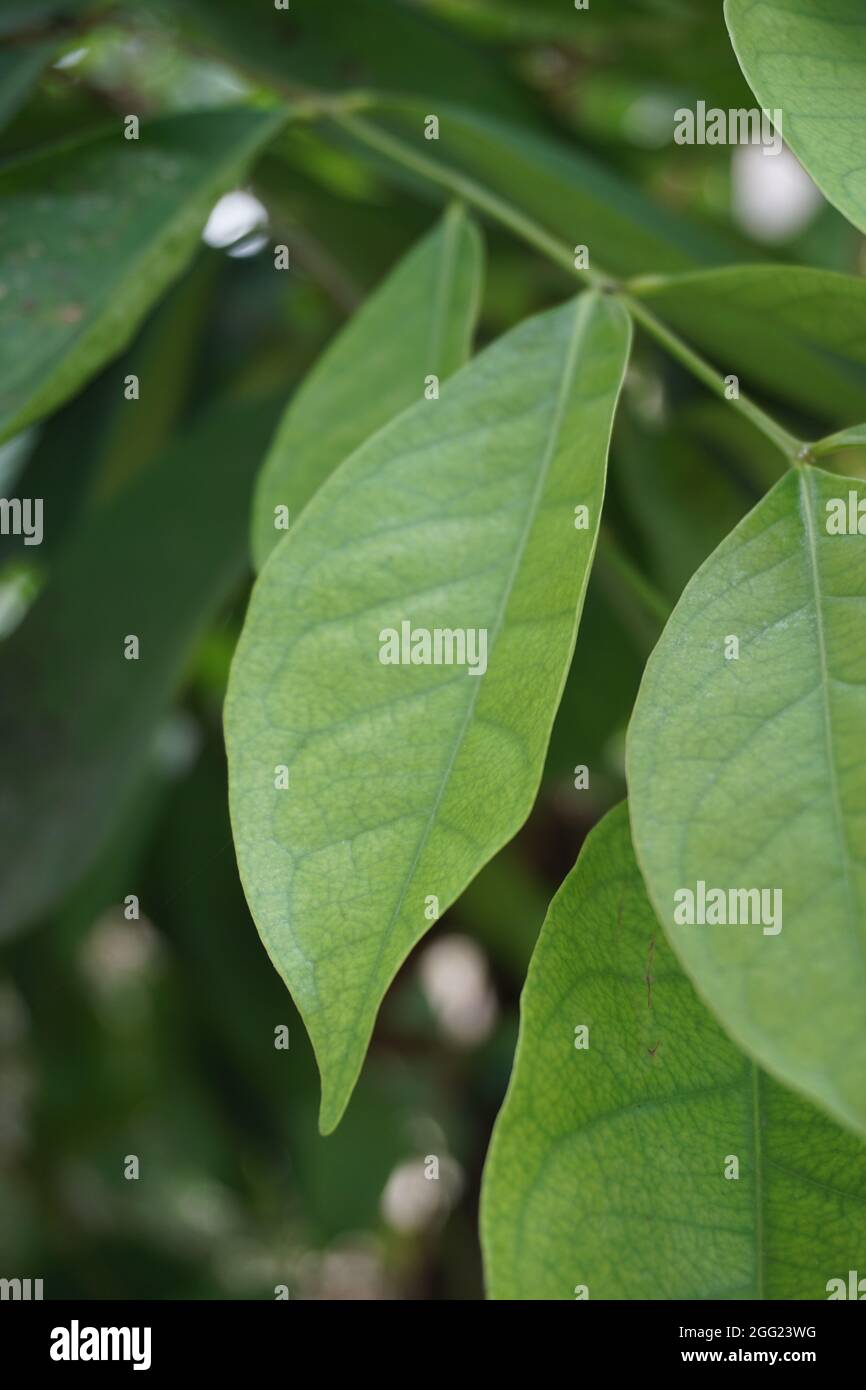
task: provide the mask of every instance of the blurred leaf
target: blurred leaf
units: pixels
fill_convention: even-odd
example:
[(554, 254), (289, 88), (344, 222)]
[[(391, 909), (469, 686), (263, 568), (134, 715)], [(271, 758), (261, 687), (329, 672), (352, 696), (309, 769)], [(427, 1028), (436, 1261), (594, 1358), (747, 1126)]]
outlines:
[[(104, 410), (99, 448), (98, 470), (94, 479), (95, 500), (104, 501), (143, 469), (158, 452), (170, 444), (187, 403), (198, 362), (198, 349), (217, 278), (220, 261), (214, 253), (199, 258), (147, 321), (131, 349), (115, 365), (114, 398)], [(146, 402), (145, 408), (137, 410), (135, 428), (130, 428), (130, 403), (124, 398), (123, 379), (131, 373), (137, 376)]]
[(575, 244), (584, 244), (605, 270), (615, 274), (688, 270), (702, 264), (725, 263), (743, 258), (744, 252), (739, 242), (677, 216), (649, 200), (633, 185), (574, 148), (499, 119), (442, 104), (437, 109), (440, 137), (435, 141), (424, 139), (425, 106), (415, 100), (378, 101), (370, 108), (374, 119), (345, 116), (339, 120), (339, 127), (360, 139), (365, 131), (398, 137), (411, 152), (481, 184), (563, 239), (569, 253)]
[(725, 16), (736, 56), (763, 109), (771, 115), (781, 110), (783, 138), (827, 197), (860, 230), (866, 232), (866, 33), (862, 0), (825, 0), (806, 6), (799, 0), (725, 0)]
[[(630, 845), (627, 808), (621, 804), (592, 832), (574, 869), (552, 903), (535, 952), (521, 1004), (521, 1031), (512, 1079), (491, 1145), (482, 1192), (482, 1230), (488, 1291), (496, 1299), (574, 1299), (578, 1285), (586, 1285), (589, 1299), (825, 1299), (827, 1279), (855, 1267), (866, 1236), (866, 1151), (861, 1144), (763, 1074), (732, 1045), (682, 974), (653, 914)], [(588, 1027), (588, 1046), (578, 1049), (575, 1029)], [(725, 1176), (733, 1156), (738, 1160), (738, 1179)]]
[[(233, 667), (225, 709), (233, 828), (242, 881), (262, 938), (291, 989), (312, 1038), (323, 1079), (321, 1127), (327, 1133), (337, 1125), (360, 1070), (381, 998), (408, 952), (429, 926), (426, 898), (435, 894), (443, 912), (487, 859), (517, 830), (531, 808), (573, 645), (599, 520), (609, 434), (629, 347), (629, 322), (617, 303), (590, 293), (522, 324), (447, 381), (440, 402), (422, 400), (363, 445), (318, 492), (293, 533), (273, 552), (256, 585)], [(404, 624), (485, 631), (490, 636), (490, 670), (477, 678), (436, 665), (386, 666), (380, 661), (384, 627)], [(587, 507), (587, 527), (576, 530), (575, 502)], [(278, 767), (290, 768), (290, 790), (278, 789)]]
[(215, 198), (238, 177), (259, 147), (279, 128), (284, 116), (238, 109), (171, 117), (143, 125), (140, 141), (125, 140), (120, 119), (114, 130), (13, 162), (0, 172), (2, 246), (0, 273), (6, 328), (0, 344), (0, 439), (8, 437), (61, 404), (128, 342), (145, 313), (182, 269), (200, 243), (200, 233)]
[[(771, 1072), (854, 1128), (866, 1133), (866, 992), (864, 988), (866, 867), (859, 848), (866, 819), (866, 765), (861, 748), (866, 703), (866, 547), (862, 536), (827, 533), (829, 499), (866, 496), (866, 487), (807, 467), (790, 472), (731, 533), (689, 583), (648, 665), (630, 727), (627, 766), (636, 852), (655, 908), (687, 972), (732, 1037)], [(683, 925), (676, 922), (680, 889), (696, 893), (698, 883), (724, 891), (758, 889), (783, 895), (764, 925)], [(739, 640), (739, 659), (725, 659), (730, 633)]]
[(457, 207), (452, 207), (432, 232), (405, 257), (333, 342), (290, 402), (255, 487), (251, 544), (258, 569), (284, 534), (275, 528), (275, 507), (288, 506), (291, 526), (317, 489), (343, 459), (402, 410), (423, 398), (426, 377), (433, 373), (443, 380), (468, 359), (481, 293), (483, 247), (476, 225)]
[[(289, 9), (277, 11), (272, 3), (251, 7), (247, 0), (170, 0), (167, 10), (173, 20), (187, 20), (199, 34), (207, 36), (218, 55), (281, 90), (295, 94), (299, 88), (336, 89), (359, 86), (389, 92), (418, 94), (420, 98), (460, 100), (501, 112), (526, 115), (532, 109), (525, 95), (484, 49), (401, 0), (305, 0), (293, 0)], [(166, 9), (165, 4), (149, 0), (155, 9)]]
[(356, 308), (364, 290), (389, 273), (398, 257), (404, 255), (430, 224), (428, 208), (400, 197), (383, 198), (381, 187), (355, 162), (352, 167), (362, 176), (362, 189), (335, 187), (328, 174), (327, 157), (334, 149), (305, 130), (301, 136), (296, 126), (291, 139), (276, 141), (256, 169), (256, 188), (268, 208), (273, 224), (290, 232), (292, 248), (298, 248), (298, 260), (309, 245), (321, 250), (328, 278), (317, 273), (317, 267), (310, 262), (310, 273), (328, 289), (336, 284), (339, 292), (331, 295), (347, 311)]
[(861, 418), (866, 408), (866, 339), (861, 328), (866, 310), (866, 280), (826, 271), (802, 267), (770, 265), (720, 269), (674, 277), (647, 276), (628, 288), (671, 326), (703, 350), (725, 372), (740, 376), (741, 385), (763, 387), (800, 408), (806, 407), (821, 416)]
[[(317, 1078), (312, 1052), (288, 995), (271, 967), (250, 922), (233, 857), (227, 806), (225, 761), (221, 750), (209, 746), (196, 768), (176, 789), (157, 837), (142, 907), (170, 939), (184, 1005), (184, 1025), (201, 1055), (208, 1077), (245, 1146), (267, 1157), (281, 1174), (289, 1173), (304, 1230), (322, 1242), (350, 1230), (379, 1225), (378, 1205), (390, 1170), (409, 1153), (408, 1111), (398, 1088), (383, 1081), (382, 1071), (364, 1078), (345, 1129), (325, 1142), (316, 1131)], [(288, 1048), (275, 1048), (275, 1027), (288, 1028)]]
[[(78, 529), (57, 561), (53, 578), (19, 629), (0, 650), (0, 864), (4, 885), (0, 914), (0, 935), (30, 920), (90, 865), (148, 756), (155, 725), (178, 685), (194, 641), (244, 570), (244, 516), (254, 469), (275, 417), (273, 404), (226, 402), (171, 448), (161, 460)], [(140, 660), (124, 659), (125, 638), (132, 633), (139, 638)]]
[(483, 944), (493, 963), (508, 972), (518, 987), (522, 986), (534, 944), (543, 921), (549, 896), (542, 881), (521, 860), (513, 850), (505, 849), (482, 868), (478, 874), (467, 886), (454, 909), (454, 916), (458, 923), (464, 923), (470, 935)]
[[(17, 496), (42, 499), (50, 524), (40, 547), (29, 547), (22, 536), (0, 534), (0, 560), (13, 555), (25, 564), (49, 567), (58, 548), (86, 510), (104, 501), (169, 443), (187, 400), (196, 358), (193, 350), (209, 298), (217, 260), (205, 256), (199, 259), (149, 318), (127, 351), (89, 383), (87, 387), (34, 431), (37, 437), (25, 469), (13, 488)], [(123, 378), (132, 371), (145, 383), (146, 399), (134, 404), (123, 397)]]
[(22, 32), (30, 32), (36, 28), (65, 23), (80, 13), (98, 8), (99, 0), (4, 0), (0, 9), (0, 35), (5, 37)]

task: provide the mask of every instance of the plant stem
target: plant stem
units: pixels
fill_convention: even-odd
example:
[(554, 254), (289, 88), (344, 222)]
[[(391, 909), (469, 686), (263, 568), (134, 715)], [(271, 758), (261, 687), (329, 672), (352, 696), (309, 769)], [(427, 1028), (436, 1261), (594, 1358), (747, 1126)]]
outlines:
[[(347, 107), (357, 110), (371, 102), (359, 93), (352, 101), (344, 99), (342, 110), (336, 103), (328, 113), (334, 123), (363, 143), (423, 177), (448, 189), (510, 230), (567, 272), (594, 286), (614, 293), (640, 325), (692, 374), (718, 396), (727, 400), (725, 380), (716, 370), (641, 303), (619, 289), (615, 280), (600, 267), (578, 269), (568, 246), (511, 204), (461, 172), (419, 153), (404, 141), (364, 119), (350, 113)], [(809, 447), (787, 431), (746, 396), (738, 396), (729, 402), (781, 451), (789, 465), (802, 463)]]
[(476, 182), (469, 176), (416, 152), (410, 145), (363, 119), (343, 112), (335, 112), (332, 117), (335, 123), (364, 143), (429, 180), (443, 186), (506, 227), (562, 268), (591, 284), (600, 286), (610, 284), (609, 277), (597, 269), (579, 269), (575, 267), (573, 254), (566, 245), (505, 200)]
[[(617, 296), (632, 315), (667, 351), (717, 395), (727, 400), (725, 378), (642, 304), (626, 294)], [(748, 419), (784, 454), (789, 463), (800, 462), (805, 443), (789, 433), (753, 402), (743, 395), (730, 399), (729, 403)]]

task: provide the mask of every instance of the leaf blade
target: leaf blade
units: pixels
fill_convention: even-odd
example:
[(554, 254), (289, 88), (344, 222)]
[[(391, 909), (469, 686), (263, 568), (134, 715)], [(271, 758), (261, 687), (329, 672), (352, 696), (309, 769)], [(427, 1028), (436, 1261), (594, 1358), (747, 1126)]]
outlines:
[[(866, 496), (864, 484), (805, 467), (784, 477), (710, 557), (688, 586), (647, 666), (628, 737), (627, 769), (635, 847), (654, 906), (684, 967), (725, 1027), (772, 1075), (800, 1090), (858, 1133), (866, 1132), (864, 1045), (866, 1014), (865, 868), (855, 849), (866, 815), (866, 772), (855, 734), (865, 713), (866, 648), (856, 622), (866, 607), (866, 545), (861, 535), (833, 535), (821, 524), (834, 497)], [(707, 888), (781, 890), (782, 927), (775, 935), (758, 926), (676, 925), (674, 892), (694, 889), (702, 879)], [(741, 658), (725, 662), (722, 645), (729, 634), (739, 637)]]
[[(495, 1129), (482, 1184), (482, 1235), (488, 1291), (494, 1299), (572, 1298), (576, 1284), (588, 1285), (590, 1299), (820, 1298), (829, 1276), (846, 1277), (866, 1233), (862, 1191), (866, 1170), (866, 1148), (803, 1101), (781, 1088), (737, 1051), (695, 994), (658, 927), (631, 848), (626, 805), (619, 806), (592, 831), (572, 872), (554, 899), (537, 945), (521, 1004), (521, 1030), (511, 1083)], [(588, 1026), (588, 1048), (575, 1049), (574, 1027)], [(739, 1178), (725, 1179), (725, 1164), (738, 1157)]]
[(820, 6), (804, 8), (795, 0), (725, 0), (725, 16), (734, 50), (746, 78), (765, 110), (783, 112), (783, 137), (831, 203), (862, 231), (866, 232), (866, 140), (863, 133), (866, 114), (866, 30), (859, 0), (823, 0)]
[(253, 505), (252, 544), (255, 566), (259, 570), (282, 534), (274, 529), (274, 510), (279, 505), (288, 506), (291, 525), (329, 473), (363, 442), (423, 394), (425, 377), (433, 373), (443, 380), (468, 359), (480, 300), (483, 250), (476, 224), (456, 205), (447, 212), (436, 228), (412, 249), (334, 339), (289, 404), (259, 475)]
[[(608, 439), (629, 345), (629, 323), (620, 306), (592, 293), (521, 325), (457, 374), (438, 403), (421, 402), (368, 442), (325, 484), (259, 576), (233, 667), (225, 713), (233, 829), (241, 876), (256, 924), (310, 1031), (323, 1079), (322, 1130), (334, 1129), (351, 1094), (383, 994), (403, 960), (430, 923), (423, 912), (432, 893), (443, 910), (527, 815), (541, 774), (544, 752), (570, 657), (598, 523)], [(474, 680), (464, 671), (446, 678), (435, 665), (387, 666), (376, 659), (381, 633), (404, 620), (434, 628), (491, 630), (488, 673)], [(574, 498), (589, 506), (590, 528), (574, 530)], [(524, 641), (538, 668), (531, 681), (516, 658)], [(291, 767), (289, 791), (274, 792), (273, 770)], [(483, 772), (495, 753), (502, 768)], [(501, 796), (491, 807), (482, 787)]]
[[(192, 256), (212, 204), (283, 121), (283, 113), (262, 113), (241, 108), (161, 118), (142, 128), (139, 141), (126, 141), (120, 128), (59, 146), (32, 158), (20, 158), (0, 172), (0, 194), (4, 201), (4, 244), (0, 270), (12, 290), (3, 298), (8, 327), (0, 339), (0, 441), (56, 409), (128, 342), (146, 312)], [(67, 238), (56, 237), (58, 219), (70, 230)]]
[(857, 277), (801, 266), (755, 265), (723, 268), (668, 277), (650, 276), (636, 282), (632, 289), (675, 329), (700, 348), (725, 371), (735, 372), (747, 387), (753, 383), (800, 407), (806, 405), (820, 416), (856, 420), (862, 417), (866, 393), (866, 351), (860, 327), (866, 308), (866, 283)]
[[(427, 143), (423, 138), (425, 106), (410, 98), (378, 98), (367, 107), (363, 121), (343, 120), (347, 132), (365, 124), (423, 154), (426, 161), (471, 181), (505, 201), (561, 239), (569, 252), (579, 239), (610, 274), (635, 275), (652, 268), (673, 273), (708, 264), (736, 262), (746, 257), (743, 242), (673, 214), (579, 150), (507, 120), (456, 105), (440, 103), (438, 139)], [(404, 170), (395, 163), (394, 174), (404, 178)]]

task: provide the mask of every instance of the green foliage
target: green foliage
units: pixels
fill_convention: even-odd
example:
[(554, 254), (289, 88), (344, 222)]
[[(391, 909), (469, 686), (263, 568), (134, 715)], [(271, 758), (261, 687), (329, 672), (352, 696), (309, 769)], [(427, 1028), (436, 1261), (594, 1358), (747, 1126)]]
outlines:
[[(635, 847), (656, 911), (687, 972), (732, 1036), (775, 1075), (814, 1098), (847, 1124), (866, 1134), (866, 990), (864, 986), (866, 871), (858, 845), (866, 812), (860, 733), (866, 708), (866, 654), (859, 638), (866, 595), (866, 555), (861, 535), (828, 534), (829, 500), (866, 497), (865, 487), (808, 467), (788, 474), (729, 535), (690, 582), (646, 668), (630, 729), (628, 771)], [(700, 879), (709, 888), (762, 889), (782, 893), (777, 926), (738, 924), (676, 924), (675, 892), (694, 888)], [(732, 637), (738, 644), (737, 658), (727, 649)]]
[(418, 136), (427, 109), (423, 103), (403, 98), (372, 102), (370, 117), (343, 117), (341, 127), (388, 155), (405, 143), (441, 171), (441, 181), (448, 187), (452, 172), (466, 183), (483, 188), (537, 221), (543, 228), (563, 238), (569, 253), (574, 242), (604, 249), (604, 265), (619, 274), (636, 273), (650, 266), (659, 271), (679, 271), (714, 262), (727, 263), (744, 255), (735, 238), (716, 235), (707, 227), (691, 227), (685, 219), (677, 219), (578, 150), (494, 116), (439, 103), (440, 130), (437, 142), (420, 142)]
[[(149, 308), (191, 258), (214, 198), (235, 180), (258, 148), (282, 124), (282, 117), (241, 110), (175, 117), (145, 125), (137, 141), (125, 141), (120, 121), (109, 131), (15, 163), (0, 172), (0, 197), (3, 203), (3, 298), (6, 329), (0, 341), (0, 441), (58, 407), (125, 345)], [(53, 235), (59, 222), (67, 229), (62, 242)], [(131, 170), (130, 146), (136, 158)]]
[(443, 381), (469, 357), (481, 291), (482, 247), (478, 229), (456, 206), (422, 242), (410, 252), (337, 337), (290, 404), (260, 472), (253, 510), (253, 556), (259, 569), (282, 534), (275, 526), (277, 507), (286, 507), (290, 524), (337, 465), (382, 426), (421, 397), (426, 376), (433, 374)]
[[(233, 827), (240, 869), (251, 908), (272, 958), (289, 984), (312, 1038), (323, 1077), (322, 1129), (333, 1130), (352, 1092), (382, 996), (409, 950), (495, 851), (516, 832), (532, 805), (574, 641), (602, 504), (608, 439), (629, 348), (628, 320), (618, 305), (589, 293), (506, 334), (446, 384), (440, 400), (421, 400), (354, 454), (319, 492), (292, 533), (272, 554), (255, 588), (233, 669), (225, 710)], [(384, 664), (384, 631), (484, 630), (484, 649), (434, 664)], [(587, 510), (587, 526), (576, 530), (575, 508)]]
[(495, 1130), (484, 1177), (482, 1231), (489, 1294), (499, 1299), (815, 1299), (826, 1296), (825, 1282), (855, 1266), (866, 1235), (862, 1190), (866, 1175), (866, 1149), (814, 1110), (763, 1074), (730, 1042), (682, 973), (652, 911), (630, 843), (627, 808), (621, 805), (591, 833), (577, 864), (552, 902), (533, 957), (521, 1005), (521, 1030), (511, 1085)]
[[(161, 459), (103, 507), (96, 508), (58, 556), (52, 577), (20, 629), (0, 649), (0, 720), (4, 733), (0, 779), (0, 857), (4, 887), (0, 920), (0, 936), (31, 920), (86, 868), (105, 839), (151, 756), (156, 725), (168, 706), (196, 641), (243, 572), (245, 547), (235, 521), (248, 505), (254, 468), (275, 419), (273, 402), (224, 402), (187, 435), (176, 439)], [(125, 659), (127, 637), (138, 638), (138, 657)], [(218, 447), (227, 451), (216, 475), (212, 463)]]
[(640, 299), (716, 363), (723, 372), (736, 370), (745, 389), (766, 390), (790, 406), (808, 409), (830, 419), (858, 419), (863, 412), (866, 393), (866, 342), (859, 327), (866, 313), (866, 283), (862, 279), (809, 268), (767, 265), (735, 267), (671, 277), (650, 277), (631, 286)]
[[(11, 1267), (45, 1270), (51, 1295), (181, 1297), (479, 1296), (476, 1182), (514, 1054), (518, 990), (554, 890), (526, 987), (516, 1067), (484, 1179), (484, 1249), (491, 1296), (653, 1298), (816, 1298), (860, 1260), (866, 1129), (864, 943), (866, 476), (864, 23), (855, 0), (601, 0), (582, 11), (560, 0), (303, 0), (287, 5), (226, 0), (10, 0), (0, 17), (0, 1078), (26, 1078), (0, 1131), (0, 1240)], [(679, 141), (700, 102), (737, 144), (748, 109), (782, 111), (782, 132), (829, 202), (787, 156)], [(118, 1167), (121, 1153), (142, 1155), (140, 1189)]]
[(735, 52), (748, 82), (765, 111), (781, 110), (784, 138), (830, 201), (862, 231), (866, 231), (866, 173), (863, 163), (863, 132), (866, 115), (866, 34), (863, 27), (863, 10), (859, 0), (822, 0), (806, 7), (796, 0), (725, 0), (725, 15)]

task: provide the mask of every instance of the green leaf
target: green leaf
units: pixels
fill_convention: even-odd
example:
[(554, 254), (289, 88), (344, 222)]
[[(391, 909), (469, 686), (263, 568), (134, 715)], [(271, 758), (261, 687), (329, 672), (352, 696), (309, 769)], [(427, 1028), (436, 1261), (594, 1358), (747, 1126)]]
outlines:
[[(322, 1130), (336, 1127), (357, 1078), (381, 999), (406, 955), (430, 926), (436, 897), (441, 913), (524, 821), (536, 794), (551, 726), (570, 660), (598, 525), (609, 433), (629, 347), (629, 321), (617, 302), (591, 293), (527, 321), (498, 341), (446, 383), (440, 401), (422, 400), (361, 447), (319, 491), (288, 538), (272, 553), (257, 583), (233, 666), (226, 705), (232, 820), (241, 878), (258, 928), (310, 1031), (323, 1079)], [(383, 630), (461, 628), (487, 634), (487, 674), (472, 677), (467, 665), (388, 665), (379, 661)], [(577, 506), (588, 508), (588, 528), (575, 527)], [(280, 767), (289, 769), (289, 788), (277, 789)]]
[(433, 373), (443, 380), (468, 359), (480, 301), (483, 249), (477, 228), (456, 205), (449, 210), (434, 230), (403, 259), (329, 347), (289, 405), (263, 467), (254, 498), (252, 542), (256, 567), (260, 568), (283, 532), (275, 529), (275, 507), (288, 506), (291, 526), (313, 494), (340, 462), (402, 410), (423, 397), (426, 377)]
[[(93, 512), (57, 558), (51, 580), (20, 627), (0, 649), (0, 727), (4, 732), (0, 765), (0, 937), (33, 918), (84, 871), (98, 851), (150, 755), (154, 730), (180, 682), (192, 645), (245, 568), (244, 522), (255, 464), (276, 416), (272, 403), (224, 403), (104, 507)], [(139, 637), (139, 660), (125, 660), (124, 643), (129, 634)], [(45, 509), (45, 528), (53, 526), (50, 499)]]
[(742, 389), (764, 388), (801, 408), (806, 407), (823, 417), (860, 419), (866, 402), (866, 342), (861, 328), (866, 311), (866, 281), (834, 272), (801, 267), (768, 265), (733, 267), (672, 277), (648, 276), (628, 287), (665, 321), (702, 350), (725, 372), (740, 376)]
[(383, 99), (370, 106), (371, 118), (344, 117), (340, 125), (357, 134), (364, 126), (389, 138), (398, 138), (413, 153), (490, 191), (562, 239), (567, 251), (583, 243), (607, 272), (626, 275), (647, 271), (678, 272), (707, 264), (732, 262), (744, 257), (744, 249), (738, 242), (672, 214), (643, 195), (640, 190), (574, 148), (504, 120), (442, 103), (437, 108), (440, 135), (435, 142), (424, 139), (425, 105), (408, 99)]
[(866, 30), (862, 0), (826, 0), (804, 5), (801, 0), (725, 0), (725, 16), (735, 53), (746, 78), (764, 110), (782, 112), (782, 136), (831, 203), (862, 231), (866, 232)]
[(626, 805), (620, 805), (592, 831), (575, 866), (551, 904), (530, 968), (521, 1004), (521, 1028), (513, 1076), (494, 1133), (482, 1186), (482, 1231), (488, 1292), (496, 1299), (572, 1299), (583, 1284), (590, 1299), (826, 1299), (827, 1281), (857, 1267), (866, 1239), (866, 1148), (803, 1101), (780, 1087), (733, 1047), (682, 973), (654, 917), (631, 848)]
[(821, 439), (809, 447), (813, 455), (817, 457), (849, 448), (859, 448), (866, 447), (866, 424), (860, 424)]
[[(778, 1078), (798, 1088), (847, 1124), (866, 1134), (866, 864), (861, 845), (866, 819), (866, 762), (861, 744), (866, 708), (866, 538), (828, 533), (831, 499), (866, 499), (866, 485), (805, 467), (789, 473), (730, 534), (689, 583), (648, 664), (629, 731), (627, 770), (636, 852), (661, 923), (702, 996), (737, 1042)], [(702, 881), (708, 890), (769, 890), (756, 925), (677, 925), (674, 893), (698, 890)], [(730, 637), (738, 638), (739, 658), (725, 659)], [(779, 914), (771, 889), (782, 893)]]
[(235, 181), (258, 149), (281, 125), (284, 115), (239, 109), (167, 117), (142, 126), (139, 140), (125, 140), (120, 118), (112, 131), (51, 149), (35, 158), (20, 159), (0, 172), (2, 250), (0, 256), (4, 332), (0, 340), (0, 441), (54, 410), (126, 345), (148, 309), (179, 274), (200, 243), (200, 233), (216, 197)]
[(222, 59), (293, 95), (301, 88), (337, 91), (346, 87), (419, 94), (424, 98), (458, 100), (517, 115), (531, 115), (532, 107), (520, 85), (491, 53), (414, 6), (398, 0), (328, 0), (325, 6), (315, 0), (297, 0), (289, 9), (278, 11), (273, 4), (251, 6), (246, 0), (172, 0), (172, 20), (182, 19), (198, 31)]

